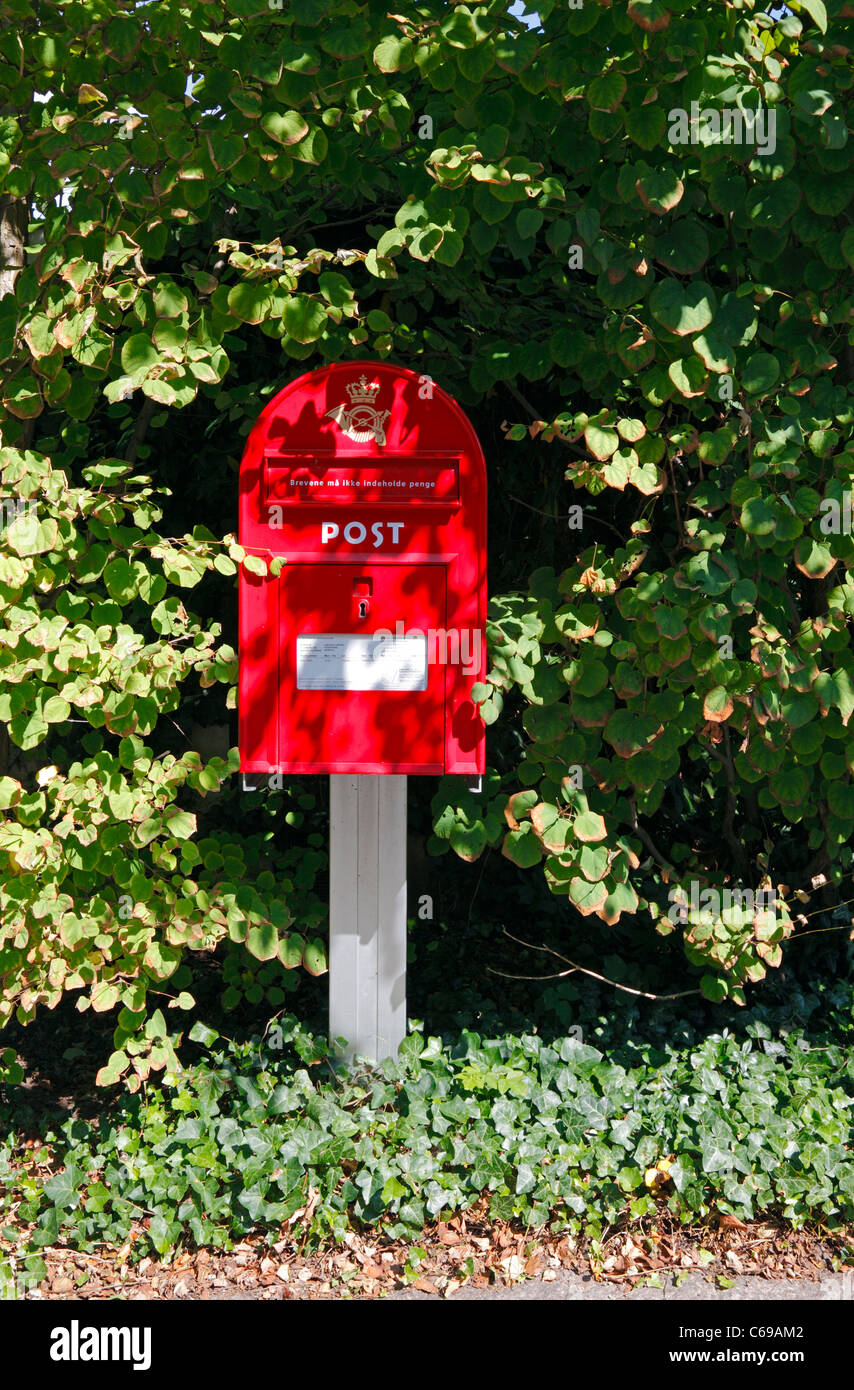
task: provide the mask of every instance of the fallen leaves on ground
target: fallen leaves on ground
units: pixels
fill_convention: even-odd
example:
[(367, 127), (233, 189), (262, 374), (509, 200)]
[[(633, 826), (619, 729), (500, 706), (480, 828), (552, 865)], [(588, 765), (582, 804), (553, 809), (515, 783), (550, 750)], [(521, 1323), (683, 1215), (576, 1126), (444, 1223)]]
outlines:
[(843, 1255), (851, 1248), (851, 1233), (831, 1237), (805, 1230), (795, 1231), (776, 1221), (733, 1222), (716, 1215), (707, 1227), (682, 1227), (667, 1211), (630, 1228), (613, 1230), (597, 1243), (543, 1230), (535, 1233), (501, 1222), (489, 1221), (485, 1203), (424, 1230), (416, 1246), (351, 1232), (338, 1247), (315, 1253), (301, 1251), (299, 1233), (283, 1226), (279, 1239), (250, 1238), (228, 1251), (209, 1249), (178, 1252), (169, 1263), (146, 1259), (130, 1264), (131, 1242), (117, 1251), (89, 1255), (51, 1246), (42, 1252), (48, 1268), (47, 1279), (27, 1296), (50, 1300), (152, 1299), (181, 1301), (376, 1298), (408, 1286), (426, 1295), (450, 1297), (467, 1284), (479, 1289), (507, 1287), (525, 1280), (554, 1281), (561, 1270), (630, 1288), (698, 1271), (712, 1281), (739, 1273), (768, 1279), (811, 1278), (845, 1267)]

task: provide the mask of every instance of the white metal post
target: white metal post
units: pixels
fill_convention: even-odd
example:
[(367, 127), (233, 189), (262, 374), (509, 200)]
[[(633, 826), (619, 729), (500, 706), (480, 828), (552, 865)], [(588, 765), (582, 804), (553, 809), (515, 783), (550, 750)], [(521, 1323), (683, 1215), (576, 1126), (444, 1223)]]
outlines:
[(348, 1040), (342, 1057), (350, 1063), (356, 1054), (377, 1062), (395, 1055), (406, 1033), (406, 802), (407, 778), (403, 775), (331, 775), (330, 780), (330, 931), (329, 1036)]

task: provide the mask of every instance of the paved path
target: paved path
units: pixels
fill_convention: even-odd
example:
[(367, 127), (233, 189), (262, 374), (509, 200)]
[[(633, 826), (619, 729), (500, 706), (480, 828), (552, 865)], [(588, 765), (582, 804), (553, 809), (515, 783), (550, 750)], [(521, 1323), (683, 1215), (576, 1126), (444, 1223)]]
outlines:
[(824, 1276), (818, 1281), (797, 1279), (776, 1281), (748, 1275), (735, 1278), (734, 1287), (723, 1289), (702, 1275), (691, 1273), (677, 1289), (673, 1276), (663, 1279), (663, 1288), (641, 1287), (626, 1291), (624, 1286), (556, 1270), (556, 1278), (548, 1283), (539, 1278), (528, 1279), (514, 1286), (483, 1289), (463, 1286), (448, 1299), (413, 1289), (399, 1290), (387, 1295), (385, 1300), (411, 1300), (453, 1302), (468, 1300), (630, 1301), (685, 1302), (707, 1301), (722, 1302), (760, 1301), (764, 1303), (798, 1301), (854, 1301), (854, 1272)]

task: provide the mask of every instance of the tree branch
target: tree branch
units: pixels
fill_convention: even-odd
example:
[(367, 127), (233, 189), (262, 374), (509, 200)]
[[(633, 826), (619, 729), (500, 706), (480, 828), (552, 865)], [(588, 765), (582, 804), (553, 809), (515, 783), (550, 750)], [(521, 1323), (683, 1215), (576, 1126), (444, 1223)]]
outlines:
[(587, 968), (578, 965), (552, 948), (545, 945), (538, 946), (515, 937), (504, 927), (504, 934), (510, 939), (528, 949), (546, 952), (569, 965), (571, 969), (544, 976), (517, 975), (487, 967), (488, 972), (504, 978), (536, 980), (547, 980), (564, 977), (575, 972), (579, 972), (631, 995), (655, 1001), (664, 1001), (685, 997), (701, 993), (698, 988), (674, 993), (658, 995), (626, 986), (601, 975)]
[(644, 844), (660, 867), (671, 873), (676, 873), (675, 867), (661, 853), (649, 835), (638, 822), (637, 810), (634, 801), (630, 801), (631, 813), (631, 828)]
[(136, 463), (139, 450), (144, 441), (152, 418), (157, 407), (156, 403), (151, 398), (146, 397), (140, 410), (125, 457), (126, 461), (132, 465)]
[(28, 207), (25, 199), (13, 197), (7, 194), (0, 194), (0, 298), (14, 292), (16, 281), (25, 264), (25, 245), (29, 219)]

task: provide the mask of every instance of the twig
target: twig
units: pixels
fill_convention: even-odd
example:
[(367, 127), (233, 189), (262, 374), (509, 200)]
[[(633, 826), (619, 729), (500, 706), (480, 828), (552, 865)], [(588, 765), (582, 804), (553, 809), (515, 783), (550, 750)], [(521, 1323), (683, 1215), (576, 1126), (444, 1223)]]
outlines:
[[(668, 471), (672, 489), (679, 537), (681, 545), (684, 547), (686, 544), (678, 498), (678, 493), (675, 480), (675, 465), (676, 459), (670, 461)], [(683, 456), (679, 455), (677, 460), (681, 462)]]
[[(569, 518), (570, 513), (554, 515), (523, 500), (508, 492), (507, 497), (530, 510), (541, 515), (545, 516), (551, 520), (561, 520)], [(587, 516), (585, 520), (604, 526), (613, 531), (622, 542), (624, 537), (617, 527), (602, 518)]]
[[(542, 420), (543, 416), (510, 381), (505, 383), (506, 388), (514, 398), (531, 416), (535, 420)], [(560, 432), (556, 431), (554, 438), (566, 447), (572, 449), (583, 456), (584, 452), (577, 444), (563, 436)]]
[(675, 867), (662, 855), (649, 835), (639, 824), (635, 803), (630, 801), (631, 811), (631, 828), (638, 836), (653, 856), (659, 866), (671, 873), (675, 873)]
[(504, 927), (504, 933), (508, 938), (529, 949), (544, 951), (565, 962), (571, 969), (546, 976), (517, 975), (497, 970), (490, 966), (486, 966), (489, 972), (501, 977), (515, 979), (546, 980), (564, 977), (577, 971), (632, 995), (655, 1001), (671, 1000), (701, 993), (698, 988), (675, 993), (658, 995), (626, 986), (601, 975), (589, 969), (578, 965), (549, 946), (543, 945), (539, 946), (522, 940), (514, 936)]
[(480, 870), (470, 902), (467, 917), (467, 926), (470, 926), (473, 908), (483, 878), (486, 865), (492, 851), (492, 847), (488, 846), (482, 861)]
[(730, 849), (738, 869), (743, 873), (746, 867), (746, 859), (743, 848), (735, 836), (734, 827), (737, 800), (734, 768), (728, 728), (725, 724), (723, 729), (725, 754), (720, 760), (724, 769), (727, 785), (727, 798), (723, 821), (722, 831), (724, 838)]
[(145, 439), (149, 425), (156, 410), (156, 402), (152, 399), (147, 397), (143, 403), (136, 421), (130, 443), (124, 460), (131, 465), (136, 463), (139, 450)]

